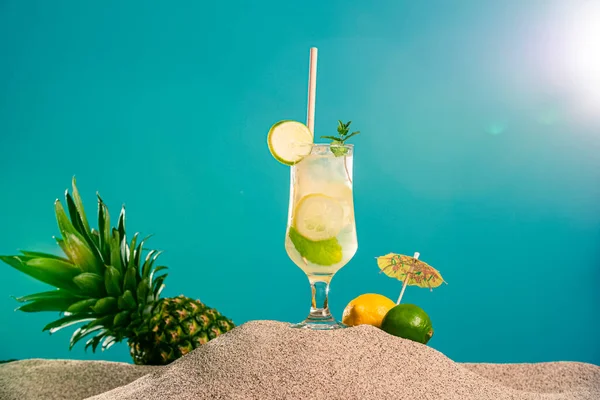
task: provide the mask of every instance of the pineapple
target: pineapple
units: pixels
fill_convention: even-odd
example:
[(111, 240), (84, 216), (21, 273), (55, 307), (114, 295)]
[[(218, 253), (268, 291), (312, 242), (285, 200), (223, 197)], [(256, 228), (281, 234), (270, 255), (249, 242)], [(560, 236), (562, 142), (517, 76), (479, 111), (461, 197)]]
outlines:
[(125, 229), (125, 207), (122, 208), (116, 228), (111, 228), (109, 210), (98, 195), (98, 230), (90, 228), (74, 178), (72, 196), (67, 190), (65, 195), (68, 214), (59, 200), (55, 201), (55, 211), (59, 229), (62, 237), (55, 239), (64, 253), (64, 257), (32, 251), (21, 251), (22, 255), (10, 256), (0, 256), (1, 260), (16, 269), (57, 289), (16, 298), (22, 305), (16, 309), (26, 312), (54, 311), (62, 313), (62, 317), (45, 326), (43, 330), (52, 333), (75, 324), (82, 324), (73, 333), (70, 340), (70, 349), (83, 338), (88, 338), (85, 348), (91, 347), (94, 353), (99, 345), (104, 351), (116, 343), (127, 339), (133, 361), (137, 364), (156, 365), (167, 364), (234, 327), (233, 322), (197, 300), (181, 296), (173, 298), (159, 298), (167, 275), (164, 271), (167, 267), (154, 265), (161, 252), (155, 250), (145, 251), (144, 247), (145, 239), (140, 241), (137, 232), (128, 244)]

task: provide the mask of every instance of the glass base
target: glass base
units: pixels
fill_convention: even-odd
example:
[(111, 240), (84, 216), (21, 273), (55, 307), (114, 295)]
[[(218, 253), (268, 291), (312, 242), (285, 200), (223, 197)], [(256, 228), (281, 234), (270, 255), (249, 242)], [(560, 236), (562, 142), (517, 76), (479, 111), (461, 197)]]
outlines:
[(310, 317), (299, 323), (289, 325), (291, 328), (295, 328), (315, 330), (331, 330), (347, 328), (347, 326), (342, 323), (337, 321), (332, 317), (324, 318), (312, 318)]

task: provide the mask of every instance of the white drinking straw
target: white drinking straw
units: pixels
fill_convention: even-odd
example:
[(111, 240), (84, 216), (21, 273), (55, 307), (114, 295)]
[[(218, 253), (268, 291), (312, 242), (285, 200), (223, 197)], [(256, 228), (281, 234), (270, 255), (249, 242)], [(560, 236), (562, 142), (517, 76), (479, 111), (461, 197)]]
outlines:
[[(414, 262), (413, 264), (407, 273), (402, 286), (401, 292), (398, 299), (396, 303), (397, 305), (400, 304), (402, 298), (406, 289), (408, 281), (410, 278), (410, 274), (411, 274), (414, 267)], [(413, 258), (417, 261), (420, 255), (420, 253), (419, 252), (415, 252)]]
[(310, 50), (309, 70), (308, 91), (307, 120), (307, 125), (310, 131), (314, 134), (315, 107), (316, 97), (316, 90), (317, 68), (317, 61), (318, 49), (313, 46)]

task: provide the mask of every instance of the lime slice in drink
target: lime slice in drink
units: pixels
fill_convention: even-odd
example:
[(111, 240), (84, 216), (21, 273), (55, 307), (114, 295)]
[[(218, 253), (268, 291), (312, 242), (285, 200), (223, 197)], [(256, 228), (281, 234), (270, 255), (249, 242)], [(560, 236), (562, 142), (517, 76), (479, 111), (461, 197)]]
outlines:
[(294, 226), (300, 235), (312, 241), (319, 241), (331, 239), (336, 237), (342, 229), (344, 224), (344, 210), (340, 202), (334, 198), (323, 194), (309, 194), (300, 199), (294, 210)]
[(300, 256), (304, 258), (306, 262), (310, 262), (317, 265), (326, 266), (334, 265), (341, 262), (343, 258), (342, 248), (337, 239), (333, 238), (325, 240), (315, 241), (310, 240), (300, 235), (294, 227), (290, 227), (288, 233), (290, 239)]
[(271, 128), (268, 134), (268, 146), (271, 153), (276, 160), (286, 165), (293, 165), (309, 155), (312, 149), (313, 141), (313, 135), (307, 126), (300, 122), (288, 120), (284, 120), (276, 123)]

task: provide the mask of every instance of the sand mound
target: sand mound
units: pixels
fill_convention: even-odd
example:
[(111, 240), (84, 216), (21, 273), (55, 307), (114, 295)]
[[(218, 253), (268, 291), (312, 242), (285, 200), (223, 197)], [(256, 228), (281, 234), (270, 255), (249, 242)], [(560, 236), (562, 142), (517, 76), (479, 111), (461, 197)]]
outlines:
[[(563, 377), (561, 382), (568, 382), (572, 386), (561, 386), (557, 392), (550, 386), (545, 387), (544, 393), (533, 393), (526, 383), (514, 382), (517, 375), (509, 373), (506, 378), (495, 381), (483, 377), (498, 373), (493, 366), (485, 365), (465, 367), (453, 361), (430, 347), (391, 336), (380, 330), (369, 326), (363, 326), (331, 332), (316, 332), (292, 329), (282, 322), (254, 321), (245, 324), (212, 341), (179, 360), (127, 385), (97, 396), (93, 400), (174, 399), (423, 399), (543, 399), (600, 399), (600, 367), (586, 364), (578, 364), (556, 372), (556, 376), (585, 375), (584, 379)], [(479, 369), (479, 374), (471, 371)]]
[(29, 359), (0, 365), (0, 399), (5, 400), (77, 400), (96, 395), (129, 383), (142, 376), (154, 371), (158, 367), (139, 366), (121, 363), (98, 361), (53, 360)]
[(600, 367), (591, 364), (567, 362), (524, 364), (458, 364), (431, 348), (390, 336), (375, 328), (364, 326), (333, 332), (314, 332), (291, 329), (280, 322), (254, 321), (239, 327), (167, 367), (147, 367), (101, 361), (29, 360), (0, 364), (0, 400), (79, 400), (111, 390), (92, 399), (98, 400), (147, 399), (314, 399), (525, 399), (600, 399)]
[(600, 390), (600, 367), (589, 364), (576, 362), (547, 362), (543, 363), (511, 364), (461, 363), (462, 366), (486, 378), (511, 388), (524, 391), (530, 391), (542, 393), (566, 393), (580, 389), (591, 389)]

